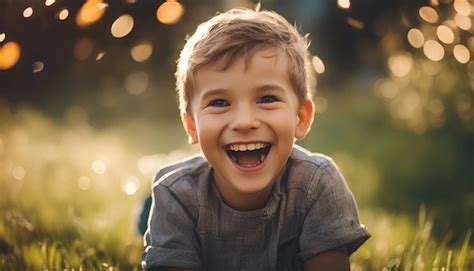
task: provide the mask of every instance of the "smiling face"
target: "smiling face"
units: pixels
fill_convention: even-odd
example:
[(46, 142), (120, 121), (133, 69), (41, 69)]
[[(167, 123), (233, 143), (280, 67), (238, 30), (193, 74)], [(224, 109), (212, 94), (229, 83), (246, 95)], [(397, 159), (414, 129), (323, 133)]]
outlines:
[(287, 58), (276, 49), (269, 48), (256, 51), (246, 66), (244, 57), (239, 58), (226, 69), (222, 70), (220, 63), (209, 65), (199, 70), (195, 76), (195, 89), (191, 102), (191, 112), (183, 114), (182, 120), (191, 142), (200, 144), (203, 153), (213, 168), (213, 176), (220, 193), (228, 204), (237, 209), (254, 209), (262, 207), (270, 193), (273, 182), (284, 166), (292, 150), (294, 139), (302, 139), (309, 129), (313, 118), (313, 103), (309, 100), (299, 102), (288, 77), (288, 67)]

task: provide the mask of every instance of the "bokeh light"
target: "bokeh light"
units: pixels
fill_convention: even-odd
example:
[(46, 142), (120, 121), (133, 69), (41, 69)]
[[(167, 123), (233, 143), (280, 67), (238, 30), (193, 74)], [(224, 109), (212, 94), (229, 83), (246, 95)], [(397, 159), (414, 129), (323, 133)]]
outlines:
[(86, 27), (91, 25), (98, 21), (103, 16), (105, 11), (108, 6), (108, 4), (107, 3), (103, 3), (103, 0), (87, 0), (81, 7), (76, 17), (76, 24), (81, 27)]
[(312, 64), (314, 69), (317, 74), (321, 74), (325, 72), (325, 66), (323, 61), (317, 56), (313, 56), (312, 60)]
[(364, 27), (364, 23), (361, 21), (357, 19), (351, 17), (347, 17), (346, 20), (347, 24), (356, 29), (363, 29)]
[(134, 25), (134, 21), (133, 17), (127, 14), (124, 14), (118, 18), (114, 21), (111, 27), (111, 34), (116, 38), (121, 38), (127, 36), (132, 30)]
[(374, 87), (375, 94), (380, 97), (387, 99), (391, 99), (395, 97), (399, 93), (399, 89), (394, 81), (390, 80), (380, 79), (375, 82)]
[(468, 31), (471, 27), (472, 26), (471, 19), (467, 16), (465, 16), (460, 14), (456, 14), (454, 18), (454, 20), (457, 26), (461, 29)]
[(125, 87), (128, 93), (132, 94), (133, 95), (137, 95), (142, 93), (147, 90), (149, 83), (149, 77), (147, 73), (142, 71), (138, 72), (136, 72), (132, 73), (126, 77), (125, 83)]
[(17, 166), (13, 168), (12, 172), (12, 176), (17, 180), (21, 180), (25, 177), (26, 173), (26, 171), (24, 167), (20, 166)]
[(439, 16), (436, 10), (433, 8), (429, 6), (424, 6), (419, 9), (419, 16), (424, 20), (429, 23), (435, 23), (438, 21), (439, 17)]
[(78, 178), (77, 183), (78, 187), (82, 190), (86, 191), (90, 189), (92, 187), (92, 183), (91, 179), (87, 176), (82, 176)]
[(453, 54), (456, 60), (460, 63), (464, 64), (469, 62), (470, 58), (470, 53), (468, 49), (468, 48), (461, 44), (458, 44), (454, 46), (453, 50)]
[(184, 14), (184, 8), (179, 2), (175, 1), (166, 1), (159, 6), (156, 12), (156, 16), (159, 22), (163, 23), (164, 24), (175, 24), (179, 22)]
[(463, 119), (468, 120), (472, 118), (473, 116), (473, 111), (471, 111), (472, 103), (470, 96), (464, 93), (462, 93), (456, 97), (456, 107), (458, 115)]
[(98, 61), (102, 59), (104, 57), (105, 53), (106, 52), (99, 52), (96, 57), (97, 62)]
[(69, 14), (69, 13), (68, 9), (62, 9), (58, 14), (58, 19), (61, 20), (66, 20), (68, 18)]
[(105, 173), (107, 168), (105, 162), (102, 160), (94, 160), (92, 164), (92, 169), (96, 174), (101, 175)]
[(402, 77), (408, 74), (410, 71), (413, 65), (413, 60), (411, 54), (407, 52), (400, 52), (389, 57), (388, 61), (388, 65), (390, 70), (395, 76)]
[(350, 4), (350, 0), (338, 0), (337, 3), (337, 5), (341, 8), (346, 9), (350, 8), (351, 2)]
[(448, 26), (444, 25), (441, 25), (437, 27), (436, 32), (439, 39), (441, 41), (446, 44), (450, 44), (453, 43), (455, 38), (454, 33)]
[(0, 70), (7, 70), (13, 67), (18, 61), (20, 57), (21, 51), (20, 47), (17, 42), (11, 41), (9, 42), (8, 42), (4, 45), (0, 47)]
[(121, 187), (123, 192), (128, 195), (133, 195), (138, 191), (140, 183), (138, 178), (134, 176), (127, 176), (121, 183)]
[(468, 16), (471, 14), (471, 4), (466, 0), (454, 0), (453, 6), (457, 13), (461, 15)]
[(444, 56), (444, 49), (440, 43), (436, 41), (432, 40), (427, 40), (429, 41), (426, 41), (423, 47), (423, 51), (426, 57), (431, 60), (434, 61), (440, 61)]
[(81, 38), (75, 43), (74, 50), (74, 55), (77, 60), (83, 61), (87, 59), (92, 54), (93, 50), (93, 45), (92, 41), (88, 38)]
[(54, 4), (55, 2), (55, 0), (45, 0), (45, 6), (50, 6)]
[(26, 8), (23, 12), (23, 17), (28, 18), (32, 16), (33, 14), (33, 8), (31, 7)]
[(409, 30), (407, 34), (407, 39), (411, 46), (412, 46), (415, 48), (420, 48), (423, 46), (425, 39), (423, 34), (419, 29), (413, 28)]
[(139, 44), (135, 46), (131, 49), (131, 55), (134, 60), (138, 62), (142, 62), (147, 60), (151, 55), (153, 51), (153, 48), (151, 42), (147, 41), (144, 41)]
[(322, 113), (326, 111), (328, 107), (328, 103), (327, 99), (321, 96), (316, 96), (314, 99), (315, 108), (315, 112), (318, 113)]
[(41, 72), (44, 68), (44, 63), (40, 61), (36, 61), (38, 62), (34, 62), (32, 66), (32, 73), (36, 73)]

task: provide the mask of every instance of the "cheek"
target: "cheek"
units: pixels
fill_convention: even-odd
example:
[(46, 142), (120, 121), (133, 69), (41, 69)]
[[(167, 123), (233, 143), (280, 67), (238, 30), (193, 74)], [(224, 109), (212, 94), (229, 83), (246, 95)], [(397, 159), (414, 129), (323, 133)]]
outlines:
[(222, 129), (222, 125), (223, 121), (219, 120), (219, 118), (212, 117), (208, 116), (203, 116), (198, 119), (197, 128), (198, 133), (200, 140), (204, 141), (208, 140), (212, 140), (218, 137)]
[(293, 112), (285, 111), (279, 111), (281, 112), (277, 112), (270, 114), (267, 113), (269, 122), (272, 123), (273, 128), (277, 134), (281, 137), (289, 137), (292, 142), (294, 136), (296, 127), (297, 119), (294, 113)]

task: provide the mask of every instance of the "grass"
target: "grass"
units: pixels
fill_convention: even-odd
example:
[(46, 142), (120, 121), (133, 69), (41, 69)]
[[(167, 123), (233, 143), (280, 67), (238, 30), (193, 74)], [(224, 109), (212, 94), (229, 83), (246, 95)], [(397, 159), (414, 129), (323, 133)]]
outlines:
[[(0, 270), (140, 270), (142, 239), (135, 229), (136, 221), (142, 199), (149, 189), (149, 181), (157, 166), (185, 155), (188, 151), (174, 152), (164, 155), (141, 154), (127, 144), (128, 139), (117, 132), (126, 128), (120, 126), (100, 131), (89, 126), (77, 109), (68, 115), (62, 123), (55, 122), (28, 108), (22, 108), (13, 113), (0, 101), (0, 202)], [(406, 215), (389, 213), (385, 210), (361, 209), (361, 220), (371, 230), (372, 237), (351, 258), (352, 270), (474, 270), (474, 252), (472, 244), (472, 229), (467, 229), (462, 240), (453, 240), (452, 234), (446, 233), (445, 239), (439, 240), (432, 235), (433, 219), (425, 209), (421, 207), (419, 221), (415, 221)]]

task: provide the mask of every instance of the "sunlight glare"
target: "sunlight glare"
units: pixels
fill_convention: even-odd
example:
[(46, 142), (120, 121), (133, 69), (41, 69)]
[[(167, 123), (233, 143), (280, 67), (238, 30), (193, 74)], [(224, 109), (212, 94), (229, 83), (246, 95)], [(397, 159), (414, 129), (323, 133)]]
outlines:
[(103, 16), (105, 11), (108, 6), (108, 4), (107, 3), (103, 3), (103, 0), (87, 0), (81, 7), (76, 17), (76, 24), (80, 27), (86, 27), (98, 21)]
[(454, 20), (457, 26), (461, 29), (468, 31), (471, 27), (472, 25), (471, 20), (468, 16), (464, 16), (460, 14), (456, 14), (454, 18)]
[(28, 18), (32, 16), (33, 14), (33, 8), (31, 7), (26, 8), (23, 12), (23, 17)]
[(132, 16), (127, 14), (124, 14), (118, 18), (114, 21), (111, 27), (111, 34), (116, 38), (121, 38), (126, 36), (132, 31), (134, 24), (134, 20)]
[(425, 39), (423, 34), (419, 29), (413, 28), (408, 31), (407, 36), (408, 41), (412, 47), (413, 46), (415, 48), (420, 48), (423, 46)]
[(104, 161), (100, 160), (94, 160), (92, 164), (92, 169), (96, 174), (101, 175), (105, 173), (106, 171), (106, 165)]
[(25, 168), (21, 166), (17, 166), (13, 169), (12, 173), (13, 177), (17, 180), (19, 181), (23, 179), (25, 177), (26, 173)]
[(427, 58), (433, 61), (440, 61), (444, 56), (444, 49), (441, 44), (436, 41), (432, 40), (429, 40), (424, 43), (423, 50), (424, 53)]
[(125, 84), (126, 91), (133, 95), (138, 95), (142, 93), (147, 90), (149, 83), (149, 77), (147, 73), (142, 71), (140, 72), (135, 72), (130, 74), (126, 77)]
[(453, 54), (455, 58), (458, 62), (462, 64), (466, 64), (470, 59), (470, 53), (467, 47), (461, 44), (457, 44), (453, 49)]
[(407, 52), (400, 52), (402, 53), (395, 54), (389, 57), (388, 61), (388, 65), (391, 71), (394, 75), (398, 77), (402, 77), (408, 74), (410, 71), (413, 65), (413, 60), (411, 54)]
[(433, 8), (428, 6), (424, 6), (419, 9), (419, 14), (422, 19), (429, 23), (435, 23), (437, 22), (439, 17), (437, 11)]
[(325, 66), (323, 61), (317, 56), (313, 56), (312, 60), (312, 64), (314, 69), (317, 74), (321, 74), (325, 72)]
[(145, 41), (135, 46), (131, 49), (131, 55), (133, 59), (137, 62), (142, 62), (147, 60), (151, 55), (153, 51), (153, 48), (151, 42), (147, 41)]
[(350, 4), (350, 0), (338, 0), (337, 3), (340, 8), (346, 9), (350, 8), (351, 2)]
[(184, 8), (179, 2), (175, 1), (166, 1), (159, 6), (156, 12), (156, 16), (159, 22), (163, 23), (164, 24), (174, 24), (178, 23), (184, 14)]
[(453, 43), (455, 38), (454, 33), (448, 26), (444, 25), (440, 25), (439, 27), (438, 25), (436, 32), (439, 39), (441, 41), (446, 44), (450, 44)]
[(122, 189), (124, 193), (125, 193), (128, 195), (132, 195), (136, 193), (138, 191), (139, 187), (139, 180), (137, 177), (133, 176), (128, 176), (127, 178), (122, 181), (121, 186)]
[(6, 45), (0, 46), (0, 70), (6, 70), (11, 68), (16, 65), (20, 57), (21, 50), (19, 44), (13, 41), (11, 41), (4, 44)]
[(58, 15), (59, 20), (64, 20), (68, 18), (69, 12), (67, 9), (62, 9)]
[(455, 0), (453, 4), (454, 8), (458, 14), (466, 16), (469, 16), (471, 13), (471, 7), (470, 3), (466, 0)]
[(82, 190), (86, 191), (90, 189), (92, 186), (92, 182), (90, 178), (86, 176), (80, 176), (77, 181), (78, 187)]
[(32, 66), (32, 73), (36, 73), (41, 72), (44, 68), (44, 63), (40, 61), (36, 61), (38, 62), (34, 62)]

